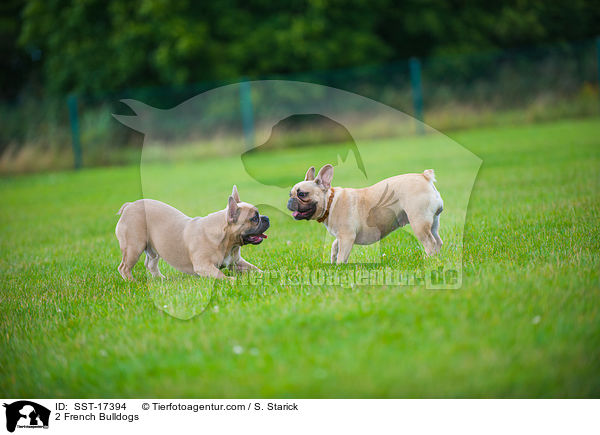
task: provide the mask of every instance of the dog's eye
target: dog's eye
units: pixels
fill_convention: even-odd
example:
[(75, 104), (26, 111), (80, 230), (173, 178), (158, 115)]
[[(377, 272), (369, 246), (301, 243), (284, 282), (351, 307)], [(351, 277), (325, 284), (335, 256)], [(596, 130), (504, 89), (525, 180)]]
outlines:
[(307, 193), (305, 192), (303, 192), (299, 191), (298, 193), (298, 197), (302, 198), (306, 197)]
[(258, 214), (256, 214), (249, 220), (254, 223), (255, 223), (259, 221), (259, 217)]

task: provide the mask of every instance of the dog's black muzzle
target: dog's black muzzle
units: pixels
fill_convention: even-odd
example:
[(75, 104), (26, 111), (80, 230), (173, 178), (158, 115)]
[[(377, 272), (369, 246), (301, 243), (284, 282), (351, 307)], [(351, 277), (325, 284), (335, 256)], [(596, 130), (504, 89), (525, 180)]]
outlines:
[(270, 226), (270, 221), (268, 216), (263, 215), (259, 215), (259, 226), (255, 232), (246, 234), (242, 236), (244, 244), (252, 244), (257, 245), (261, 243), (267, 237), (264, 233)]
[(287, 208), (291, 211), (298, 211), (298, 200), (295, 198), (290, 198), (287, 204)]
[(268, 216), (264, 215), (260, 215), (260, 224), (259, 229), (261, 233), (265, 232), (270, 226), (270, 221)]
[(313, 202), (307, 204), (303, 204), (296, 198), (293, 197), (289, 199), (287, 206), (288, 209), (293, 212), (292, 215), (296, 220), (309, 220), (313, 216), (316, 211), (317, 204)]

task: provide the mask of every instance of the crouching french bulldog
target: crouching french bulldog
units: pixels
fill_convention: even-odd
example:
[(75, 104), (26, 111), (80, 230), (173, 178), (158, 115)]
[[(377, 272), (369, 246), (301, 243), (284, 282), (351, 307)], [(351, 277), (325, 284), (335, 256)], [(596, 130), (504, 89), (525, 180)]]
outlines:
[(439, 223), (439, 216), (443, 209), (443, 200), (434, 185), (435, 175), (432, 169), (426, 170), (420, 174), (404, 174), (385, 179), (369, 187), (359, 189), (331, 187), (334, 169), (332, 165), (328, 164), (321, 168), (316, 178), (314, 167), (309, 168), (304, 179), (292, 188), (287, 206), (296, 220), (316, 220), (320, 223), (324, 223), (328, 231), (336, 238), (331, 247), (331, 263), (347, 263), (353, 244), (367, 245), (377, 242), (396, 229), (409, 223), (428, 256), (438, 253), (443, 243), (438, 233)]
[(117, 269), (124, 279), (134, 280), (131, 271), (144, 250), (146, 254), (145, 264), (153, 277), (165, 277), (159, 272), (158, 263), (160, 257), (175, 268), (185, 273), (222, 279), (227, 277), (220, 271), (221, 267), (229, 267), (239, 272), (259, 269), (242, 258), (240, 252), (242, 246), (249, 244), (258, 245), (267, 237), (264, 233), (270, 226), (269, 217), (259, 214), (256, 206), (240, 201), (236, 186), (234, 186), (226, 208), (203, 217), (189, 217), (178, 210), (162, 202), (150, 199), (145, 199), (125, 203), (119, 211), (120, 217), (115, 230), (122, 253), (122, 261)]

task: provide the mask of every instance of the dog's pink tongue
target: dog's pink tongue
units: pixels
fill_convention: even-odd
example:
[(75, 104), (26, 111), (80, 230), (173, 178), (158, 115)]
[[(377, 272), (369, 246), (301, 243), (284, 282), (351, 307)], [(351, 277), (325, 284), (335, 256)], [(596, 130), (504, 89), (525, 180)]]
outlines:
[(298, 211), (294, 211), (292, 215), (293, 215), (294, 218), (298, 216), (299, 214), (300, 216), (300, 212)]
[(264, 238), (265, 240), (267, 237), (267, 235), (263, 233), (259, 235), (261, 236), (260, 237)]

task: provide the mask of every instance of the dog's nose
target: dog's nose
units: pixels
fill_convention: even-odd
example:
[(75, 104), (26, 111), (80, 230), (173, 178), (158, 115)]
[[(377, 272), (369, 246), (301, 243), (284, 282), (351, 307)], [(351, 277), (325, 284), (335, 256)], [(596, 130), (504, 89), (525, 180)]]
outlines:
[(298, 206), (297, 202), (295, 198), (290, 198), (287, 204), (287, 208), (291, 211), (297, 211)]
[(261, 222), (266, 226), (266, 228), (270, 227), (270, 221), (268, 217), (269, 216), (261, 215), (260, 218), (261, 218)]

